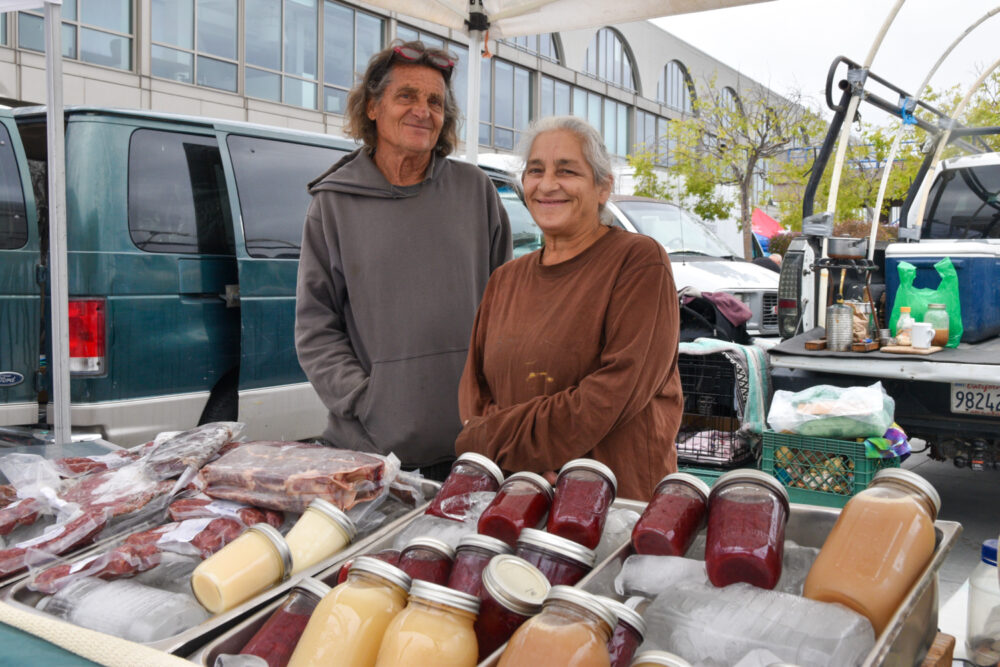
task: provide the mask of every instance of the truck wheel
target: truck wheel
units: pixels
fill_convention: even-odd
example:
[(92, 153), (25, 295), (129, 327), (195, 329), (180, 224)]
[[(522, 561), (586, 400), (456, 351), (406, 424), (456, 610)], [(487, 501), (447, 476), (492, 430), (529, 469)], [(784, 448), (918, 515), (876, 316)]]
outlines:
[(236, 421), (238, 417), (238, 394), (239, 368), (237, 367), (225, 373), (212, 390), (198, 423), (199, 426), (210, 422), (227, 421)]

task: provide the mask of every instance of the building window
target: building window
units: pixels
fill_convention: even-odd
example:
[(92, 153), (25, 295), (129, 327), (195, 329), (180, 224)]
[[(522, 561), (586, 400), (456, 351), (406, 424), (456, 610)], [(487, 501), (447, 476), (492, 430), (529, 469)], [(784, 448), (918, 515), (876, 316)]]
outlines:
[[(65, 0), (62, 6), (62, 55), (67, 58), (128, 71), (132, 69), (133, 20), (131, 0)], [(25, 49), (44, 52), (45, 43), (43, 14), (35, 12), (18, 12), (18, 47)]]
[(617, 32), (609, 28), (603, 28), (598, 31), (586, 52), (585, 70), (587, 74), (606, 82), (629, 91), (636, 92), (638, 88), (633, 74), (634, 70), (630, 53), (624, 41)]
[(601, 133), (609, 153), (613, 155), (626, 155), (630, 148), (628, 142), (630, 121), (629, 117), (630, 113), (628, 105), (581, 88), (573, 87), (572, 92), (572, 103), (571, 114), (585, 120)]
[(232, 92), (237, 92), (237, 0), (151, 0), (151, 74), (155, 76)]
[(245, 95), (311, 109), (317, 109), (318, 49), (318, 0), (246, 0), (245, 33)]
[(540, 109), (541, 117), (570, 114), (571, 104), (571, 85), (542, 75), (540, 83)]
[(8, 46), (7, 25), (7, 14), (0, 14), (0, 45), (4, 46)]
[(531, 119), (531, 71), (527, 69), (496, 58), (482, 61), (480, 109), (479, 144), (502, 149), (513, 150), (520, 138), (520, 133), (528, 127)]
[(546, 34), (521, 36), (502, 40), (506, 43), (550, 61), (557, 63), (561, 63), (560, 51), (557, 45), (556, 37), (550, 33), (544, 33)]
[(668, 63), (664, 68), (658, 88), (658, 102), (684, 113), (693, 113), (694, 89), (689, 73), (683, 64), (676, 60)]
[(733, 88), (727, 86), (722, 89), (720, 93), (720, 102), (723, 107), (732, 112), (735, 112), (741, 108), (741, 103), (737, 94)]
[(326, 0), (324, 6), (323, 56), (324, 60), (324, 110), (345, 115), (347, 95), (354, 83), (362, 77), (372, 56), (381, 50), (384, 44), (384, 19)]

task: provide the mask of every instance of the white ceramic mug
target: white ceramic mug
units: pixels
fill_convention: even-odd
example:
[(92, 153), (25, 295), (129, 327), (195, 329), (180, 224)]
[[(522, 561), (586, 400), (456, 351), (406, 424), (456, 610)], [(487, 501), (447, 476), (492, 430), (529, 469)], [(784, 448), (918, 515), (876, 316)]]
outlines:
[(929, 349), (934, 336), (934, 329), (932, 323), (923, 322), (913, 323), (911, 331), (911, 339), (912, 347), (916, 349)]

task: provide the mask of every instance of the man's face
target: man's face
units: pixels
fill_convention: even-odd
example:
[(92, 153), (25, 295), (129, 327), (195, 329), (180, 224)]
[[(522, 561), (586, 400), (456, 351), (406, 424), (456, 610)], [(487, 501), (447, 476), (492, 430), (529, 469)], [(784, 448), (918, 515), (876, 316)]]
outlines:
[(375, 121), (377, 138), (376, 151), (410, 157), (430, 154), (437, 142), (443, 125), (446, 90), (445, 80), (441, 71), (429, 66), (405, 63), (396, 63), (387, 75), (391, 78), (380, 100), (370, 102), (367, 111), (369, 119)]

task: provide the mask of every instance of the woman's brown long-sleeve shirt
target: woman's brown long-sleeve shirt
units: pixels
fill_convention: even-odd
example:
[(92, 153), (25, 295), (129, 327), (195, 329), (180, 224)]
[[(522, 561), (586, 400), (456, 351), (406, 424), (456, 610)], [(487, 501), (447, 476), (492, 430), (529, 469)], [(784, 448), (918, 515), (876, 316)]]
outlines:
[(539, 251), (499, 267), (490, 279), (476, 317), (468, 357), (458, 392), (461, 418), (468, 421), (456, 442), (457, 453), (478, 452), (491, 458), (506, 470), (554, 471), (573, 458), (588, 456), (611, 466), (619, 480), (619, 496), (647, 500), (661, 477), (677, 468), (674, 444), (682, 413), (682, 396), (677, 364), (679, 323), (678, 302), (668, 257), (661, 246), (650, 238), (613, 228), (578, 256), (554, 266), (541, 265)]

